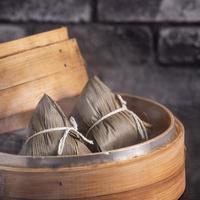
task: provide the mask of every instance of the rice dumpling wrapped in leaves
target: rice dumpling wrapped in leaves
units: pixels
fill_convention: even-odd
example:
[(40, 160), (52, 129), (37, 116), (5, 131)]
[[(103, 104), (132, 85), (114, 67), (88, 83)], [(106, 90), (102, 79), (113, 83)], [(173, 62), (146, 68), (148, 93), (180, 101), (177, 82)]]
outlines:
[(146, 128), (143, 122), (136, 114), (126, 108), (126, 102), (122, 99), (120, 95), (112, 93), (110, 89), (96, 77), (94, 77), (87, 83), (73, 111), (73, 115), (79, 124), (79, 130), (84, 133), (87, 138), (94, 141), (95, 145), (89, 146), (92, 151), (106, 151), (120, 148), (132, 145), (140, 142), (147, 139), (147, 133)]
[(59, 106), (47, 95), (45, 94), (38, 104), (33, 114), (28, 127), (32, 130), (32, 134), (28, 138), (22, 148), (20, 152), (21, 155), (39, 156), (58, 155), (79, 155), (91, 153), (91, 152), (84, 143), (84, 135), (83, 138), (77, 130), (77, 125), (74, 119), (70, 117), (70, 122), (66, 117)]

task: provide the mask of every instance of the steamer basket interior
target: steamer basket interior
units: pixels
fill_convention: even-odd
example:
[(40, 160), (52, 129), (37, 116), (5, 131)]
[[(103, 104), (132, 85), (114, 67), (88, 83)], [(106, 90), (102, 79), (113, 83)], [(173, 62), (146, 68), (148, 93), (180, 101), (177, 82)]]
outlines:
[[(173, 120), (171, 116), (171, 113), (164, 107), (152, 101), (139, 97), (127, 95), (123, 95), (123, 97), (127, 102), (128, 108), (135, 112), (137, 114), (145, 121), (151, 124), (152, 126), (150, 129), (149, 134), (149, 138), (150, 140), (155, 138), (159, 135), (160, 135), (164, 132), (169, 129), (171, 124)], [(13, 132), (9, 132), (1, 134), (0, 137), (0, 152), (11, 154), (17, 154), (21, 148), (21, 147), (23, 143), (27, 137), (29, 130), (28, 128), (24, 128), (26, 129), (17, 130)], [(61, 100), (59, 103), (63, 109), (66, 113), (70, 113), (78, 97), (73, 97), (75, 98), (69, 98)]]

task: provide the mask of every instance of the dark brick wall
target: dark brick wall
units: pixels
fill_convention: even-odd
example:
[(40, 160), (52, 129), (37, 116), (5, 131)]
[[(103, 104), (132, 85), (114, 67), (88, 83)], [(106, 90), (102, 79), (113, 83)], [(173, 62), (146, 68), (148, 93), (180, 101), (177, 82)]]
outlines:
[(48, 30), (61, 26), (69, 26), (71, 37), (76, 37), (80, 45), (83, 54), (88, 64), (90, 74), (98, 75), (115, 90), (127, 92), (145, 96), (159, 101), (168, 105), (195, 105), (200, 103), (200, 70), (199, 66), (200, 62), (200, 0), (44, 0), (40, 1), (30, 0), (0, 0), (0, 41), (2, 42), (18, 38), (23, 36)]

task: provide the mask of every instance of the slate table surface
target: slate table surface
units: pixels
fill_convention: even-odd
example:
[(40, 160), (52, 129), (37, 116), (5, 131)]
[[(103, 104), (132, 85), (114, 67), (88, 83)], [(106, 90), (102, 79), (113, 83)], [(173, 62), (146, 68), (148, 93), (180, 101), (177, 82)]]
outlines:
[(172, 111), (183, 123), (185, 127), (185, 132), (186, 154), (186, 189), (183, 195), (180, 199), (181, 200), (200, 200), (200, 131), (199, 133), (200, 127), (200, 106), (169, 106), (169, 107)]

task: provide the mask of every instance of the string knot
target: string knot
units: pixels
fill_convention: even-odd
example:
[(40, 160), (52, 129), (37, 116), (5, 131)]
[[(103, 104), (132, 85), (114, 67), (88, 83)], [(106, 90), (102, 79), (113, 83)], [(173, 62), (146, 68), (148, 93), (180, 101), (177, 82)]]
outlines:
[(76, 120), (72, 117), (70, 117), (70, 122), (72, 126), (70, 127), (59, 127), (47, 129), (44, 130), (36, 133), (28, 138), (25, 143), (27, 143), (32, 139), (37, 136), (45, 133), (56, 131), (65, 131), (63, 135), (59, 141), (57, 154), (60, 155), (62, 155), (64, 148), (66, 139), (70, 131), (73, 131), (80, 136), (81, 139), (87, 143), (94, 145), (93, 141), (88, 139), (82, 134), (78, 131), (78, 126)]
[(73, 127), (66, 127), (66, 129), (63, 136), (62, 137), (59, 142), (58, 149), (58, 155), (62, 155), (64, 148), (66, 139), (70, 131), (74, 131), (75, 132), (86, 142), (90, 144), (94, 144), (93, 141), (89, 140), (85, 137), (79, 132), (78, 131), (78, 126), (76, 120), (75, 121), (74, 117), (71, 116), (70, 118), (70, 122), (72, 126)]
[(73, 127), (66, 127), (65, 131), (62, 137), (59, 142), (58, 149), (58, 155), (62, 155), (64, 148), (66, 139), (70, 131), (74, 131), (77, 132), (78, 130), (78, 126), (74, 118), (72, 117), (70, 117), (70, 122), (72, 126)]

